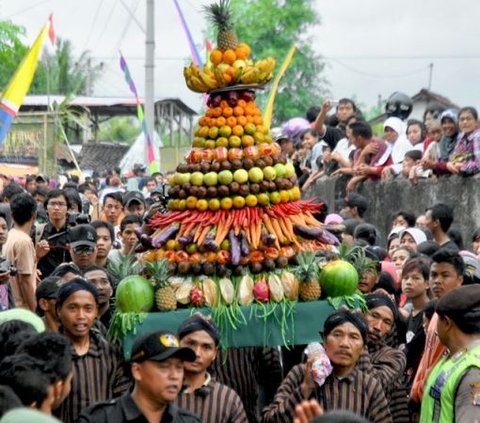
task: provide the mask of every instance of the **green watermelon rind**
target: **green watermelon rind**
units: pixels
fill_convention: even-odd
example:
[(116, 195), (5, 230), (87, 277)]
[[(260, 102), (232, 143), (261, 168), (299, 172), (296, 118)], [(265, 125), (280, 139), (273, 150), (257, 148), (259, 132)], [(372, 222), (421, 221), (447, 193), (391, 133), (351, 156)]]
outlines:
[(131, 275), (122, 280), (117, 287), (116, 294), (116, 307), (123, 313), (127, 313), (131, 312), (136, 313), (149, 312), (153, 307), (155, 299), (154, 289), (151, 283), (146, 279), (138, 275)]
[(327, 297), (336, 297), (351, 296), (356, 292), (359, 280), (358, 272), (352, 264), (343, 260), (336, 260), (326, 264), (323, 268), (320, 274), (320, 282), (323, 295)]

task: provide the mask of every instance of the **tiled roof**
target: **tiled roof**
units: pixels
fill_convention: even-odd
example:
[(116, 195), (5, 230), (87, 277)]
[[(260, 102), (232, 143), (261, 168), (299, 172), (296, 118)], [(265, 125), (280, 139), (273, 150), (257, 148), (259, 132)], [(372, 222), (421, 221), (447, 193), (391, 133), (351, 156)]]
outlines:
[(121, 160), (130, 147), (128, 144), (117, 142), (89, 142), (83, 146), (80, 155), (79, 165), (81, 169), (96, 171), (100, 173), (110, 170), (118, 166)]

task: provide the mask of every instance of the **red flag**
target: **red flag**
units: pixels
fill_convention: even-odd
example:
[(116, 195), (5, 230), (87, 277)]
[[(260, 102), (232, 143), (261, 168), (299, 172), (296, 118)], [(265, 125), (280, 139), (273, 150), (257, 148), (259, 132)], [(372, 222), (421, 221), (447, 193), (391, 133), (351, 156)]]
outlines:
[(213, 45), (211, 41), (207, 39), (206, 42), (206, 48), (207, 52), (212, 52), (213, 50)]
[(49, 30), (48, 35), (52, 45), (53, 47), (55, 44), (55, 40), (56, 38), (53, 23), (53, 16), (52, 13), (49, 17)]

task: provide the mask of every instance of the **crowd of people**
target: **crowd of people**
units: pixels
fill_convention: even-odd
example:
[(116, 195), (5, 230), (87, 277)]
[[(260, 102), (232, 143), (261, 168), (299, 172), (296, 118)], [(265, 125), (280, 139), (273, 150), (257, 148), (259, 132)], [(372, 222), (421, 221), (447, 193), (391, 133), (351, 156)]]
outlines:
[[(126, 180), (113, 171), (105, 179), (87, 178), (81, 182), (74, 176), (60, 185), (41, 174), (15, 179), (1, 177), (0, 230), (0, 422), (50, 421), (75, 422), (182, 422), (231, 423), (386, 422), (476, 422), (480, 415), (480, 228), (471, 228), (472, 238), (464, 241), (454, 223), (453, 209), (444, 203), (432, 204), (420, 217), (403, 210), (394, 215), (389, 236), (382, 240), (374, 223), (364, 221), (369, 202), (357, 192), (350, 192), (331, 214), (324, 213), (322, 220), (349, 248), (361, 248), (365, 256), (358, 287), (365, 296), (365, 310), (340, 309), (329, 315), (318, 338), (332, 371), (320, 382), (315, 378), (318, 354), (306, 354), (306, 346), (267, 348), (258, 347), (222, 349), (220, 332), (212, 319), (197, 312), (181, 323), (176, 334), (159, 330), (136, 339), (127, 363), (120, 346), (107, 335), (115, 305), (112, 299), (121, 274), (116, 272), (127, 259), (141, 270), (145, 256), (137, 250), (137, 231), (153, 213), (165, 211), (168, 189), (163, 174), (147, 175), (145, 166), (136, 165), (132, 176)], [(350, 191), (366, 178), (388, 178), (399, 173), (412, 179), (449, 172), (470, 175), (479, 169), (479, 133), (472, 121), (478, 119), (473, 108), (442, 112), (428, 122), (428, 133), (420, 121), (406, 125), (396, 116), (385, 121), (385, 140), (373, 138), (370, 126), (359, 118), (353, 101), (343, 99), (337, 107), (338, 126), (324, 125), (330, 105), (327, 101), (301, 136), (301, 144), (294, 146), (291, 138), (281, 134), (279, 140), (285, 153), (297, 164), (304, 190), (321, 174), (351, 174)]]
[(480, 172), (480, 131), (477, 110), (471, 106), (458, 109), (446, 109), (438, 104), (430, 105), (424, 112), (423, 121), (408, 118), (412, 110), (412, 102), (406, 95), (396, 92), (390, 97), (386, 106), (387, 118), (381, 127), (371, 125), (364, 120), (354, 101), (346, 98), (340, 100), (333, 114), (329, 114), (334, 107), (327, 99), (320, 108), (313, 107), (307, 111), (306, 118), (293, 118), (283, 125), (276, 139), (282, 146), (284, 152), (295, 165), (300, 185), (305, 192), (322, 176), (346, 175), (349, 179), (346, 191), (355, 191), (360, 183), (366, 179), (379, 180), (387, 180), (393, 177), (403, 177), (415, 184), (422, 178), (436, 178), (443, 175), (452, 175), (470, 176)]

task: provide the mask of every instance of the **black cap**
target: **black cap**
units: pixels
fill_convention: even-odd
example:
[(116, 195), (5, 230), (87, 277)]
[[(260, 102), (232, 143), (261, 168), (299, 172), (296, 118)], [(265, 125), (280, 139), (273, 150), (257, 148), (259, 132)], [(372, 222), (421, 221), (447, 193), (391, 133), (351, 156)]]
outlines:
[(126, 193), (125, 193), (123, 197), (123, 205), (127, 207), (133, 202), (137, 202), (141, 204), (145, 205), (145, 199), (142, 193), (138, 191), (130, 191)]
[(56, 299), (58, 295), (59, 286), (58, 282), (62, 279), (60, 277), (50, 276), (41, 281), (37, 287), (35, 292), (37, 303), (41, 299)]
[(368, 202), (366, 198), (363, 196), (357, 193), (353, 192), (348, 194), (345, 199), (345, 205), (352, 208), (356, 207), (359, 214), (359, 215), (363, 215), (363, 213), (367, 210), (368, 206)]
[(477, 311), (477, 314), (480, 310), (480, 284), (474, 284), (472, 285), (461, 286), (450, 291), (440, 298), (436, 304), (435, 311), (442, 316), (448, 316), (455, 320), (464, 318), (466, 313)]
[(74, 227), (70, 229), (69, 234), (70, 244), (72, 248), (77, 246), (86, 245), (96, 247), (97, 237), (97, 233), (95, 228), (89, 224), (81, 224)]
[(178, 338), (172, 333), (161, 331), (157, 331), (141, 337), (135, 341), (132, 347), (131, 358), (131, 362), (142, 362), (146, 360), (161, 361), (167, 360), (168, 358), (175, 357), (179, 358), (184, 361), (194, 362), (196, 358), (195, 352), (189, 348), (180, 348)]
[(35, 179), (35, 181), (39, 181), (46, 182), (48, 183), (49, 181), (49, 177), (45, 174), (41, 173), (43, 174), (38, 174)]

